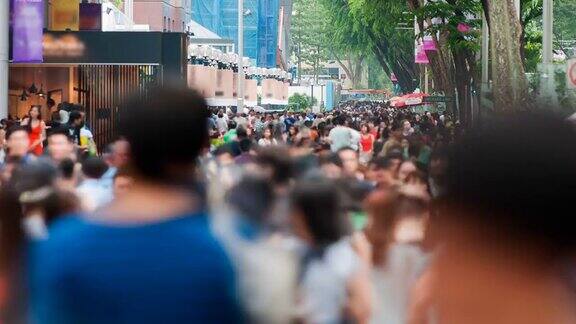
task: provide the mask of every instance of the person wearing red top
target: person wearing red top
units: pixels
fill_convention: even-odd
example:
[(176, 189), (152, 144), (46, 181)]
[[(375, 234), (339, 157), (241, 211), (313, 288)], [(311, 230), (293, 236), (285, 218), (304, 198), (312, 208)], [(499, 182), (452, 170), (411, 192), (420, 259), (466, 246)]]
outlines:
[(29, 111), (28, 115), (22, 122), (22, 126), (24, 126), (28, 129), (30, 145), (29, 152), (37, 156), (42, 155), (43, 151), (43, 142), (46, 137), (46, 125), (42, 119), (40, 110), (40, 106), (32, 106)]
[(371, 133), (370, 134), (369, 128), (367, 124), (363, 124), (361, 127), (360, 148), (360, 162), (363, 164), (367, 164), (370, 160), (372, 156), (373, 152), (373, 148), (375, 140), (375, 136)]

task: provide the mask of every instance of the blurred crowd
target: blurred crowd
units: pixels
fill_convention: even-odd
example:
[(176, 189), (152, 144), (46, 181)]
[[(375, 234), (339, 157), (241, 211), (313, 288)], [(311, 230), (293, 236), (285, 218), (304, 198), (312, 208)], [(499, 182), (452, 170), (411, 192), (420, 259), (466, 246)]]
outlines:
[(0, 323), (334, 323), (425, 324), (575, 323), (576, 233), (569, 224), (571, 199), (576, 191), (576, 133), (573, 126), (554, 116), (530, 113), (496, 117), (479, 126), (463, 131), (448, 115), (393, 109), (379, 102), (346, 102), (331, 112), (265, 113), (208, 108), (203, 98), (191, 90), (162, 88), (153, 90), (148, 98), (137, 97), (126, 103), (119, 118), (121, 136), (98, 155), (82, 111), (71, 111), (65, 123), (46, 126), (36, 108), (19, 123), (4, 123), (0, 144), (3, 150), (0, 196)]

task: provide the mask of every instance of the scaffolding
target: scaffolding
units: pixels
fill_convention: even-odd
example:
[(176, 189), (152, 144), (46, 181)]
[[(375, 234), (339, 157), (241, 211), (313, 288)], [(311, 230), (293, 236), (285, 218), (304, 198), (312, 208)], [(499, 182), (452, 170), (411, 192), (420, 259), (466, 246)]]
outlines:
[[(258, 67), (276, 67), (276, 59), (278, 43), (278, 26), (280, 6), (279, 0), (244, 0), (244, 55), (250, 58)], [(222, 38), (234, 40), (236, 48), (237, 46), (238, 11), (237, 8), (238, 4), (237, 0), (196, 0), (193, 10), (193, 19), (203, 26), (218, 34)]]

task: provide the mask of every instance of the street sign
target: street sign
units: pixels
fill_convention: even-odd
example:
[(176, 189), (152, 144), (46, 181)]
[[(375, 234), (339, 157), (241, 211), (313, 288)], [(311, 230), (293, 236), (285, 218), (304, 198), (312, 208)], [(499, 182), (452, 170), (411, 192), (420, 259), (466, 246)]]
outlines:
[(576, 89), (576, 58), (567, 61), (567, 84), (568, 88), (575, 89)]
[(423, 102), (426, 103), (449, 102), (450, 102), (454, 101), (454, 97), (442, 96), (428, 96), (423, 98)]

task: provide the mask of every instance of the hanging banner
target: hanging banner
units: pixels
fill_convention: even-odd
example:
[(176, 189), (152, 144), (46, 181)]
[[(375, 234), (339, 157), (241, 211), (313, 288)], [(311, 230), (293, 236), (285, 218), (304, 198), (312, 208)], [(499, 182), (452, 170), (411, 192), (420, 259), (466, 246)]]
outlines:
[(232, 96), (233, 88), (233, 83), (232, 85), (233, 77), (233, 71), (226, 69), (218, 69), (216, 75), (216, 80), (215, 93), (214, 100), (211, 101), (211, 105), (216, 106), (230, 106), (234, 104), (234, 100)]
[(289, 90), (290, 82), (288, 81), (284, 82), (283, 83), (282, 99), (283, 103), (287, 105), (288, 103)]
[(257, 80), (253, 79), (250, 79), (245, 81), (245, 100), (244, 104), (249, 107), (252, 107), (257, 106)]
[(78, 31), (80, 18), (79, 11), (79, 2), (72, 0), (52, 0), (50, 8), (50, 30), (55, 31), (64, 31), (68, 30), (73, 31)]
[(80, 17), (79, 24), (79, 29), (85, 31), (102, 31), (102, 4), (94, 3), (80, 3), (79, 12)]
[(14, 0), (13, 5), (12, 25), (13, 33), (13, 45), (12, 49), (13, 53), (12, 58), (14, 62), (43, 62), (43, 48), (42, 44), (43, 36), (44, 14), (44, 0)]
[(208, 103), (216, 97), (216, 92), (217, 72), (217, 68), (212, 66), (208, 66), (206, 72), (206, 77), (202, 79), (198, 80), (200, 81), (201, 88), (202, 87), (205, 94), (205, 98), (207, 98)]
[(216, 71), (214, 68), (208, 66), (200, 65), (188, 65), (187, 81), (188, 87), (196, 90), (206, 99), (214, 97), (215, 93)]
[(274, 104), (274, 95), (273, 91), (274, 83), (275, 79), (266, 78), (262, 80), (262, 103), (263, 105), (270, 104)]
[(232, 96), (233, 98), (237, 98), (237, 94), (238, 78), (238, 73), (236, 72), (233, 73), (233, 77), (232, 86), (233, 84), (232, 91)]

